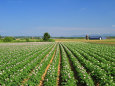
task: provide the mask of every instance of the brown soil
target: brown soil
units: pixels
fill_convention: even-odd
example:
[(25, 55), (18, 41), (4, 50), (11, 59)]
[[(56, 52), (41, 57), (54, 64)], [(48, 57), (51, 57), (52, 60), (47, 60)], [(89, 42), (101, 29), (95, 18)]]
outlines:
[(57, 86), (59, 86), (60, 82), (60, 70), (61, 58), (61, 53), (60, 51), (60, 55), (58, 67), (58, 73), (57, 82)]
[(97, 83), (96, 86), (99, 86), (99, 83)]

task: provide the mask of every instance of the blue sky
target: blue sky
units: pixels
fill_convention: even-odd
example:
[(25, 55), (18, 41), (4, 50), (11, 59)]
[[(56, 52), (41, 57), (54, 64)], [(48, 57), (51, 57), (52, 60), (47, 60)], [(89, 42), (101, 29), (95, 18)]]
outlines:
[(43, 35), (44, 32), (48, 32), (52, 35), (50, 36), (72, 36), (76, 35), (93, 34), (115, 34), (115, 0), (0, 0), (0, 34), (3, 35), (15, 36), (19, 36), (23, 35), (24, 36), (39, 36)]

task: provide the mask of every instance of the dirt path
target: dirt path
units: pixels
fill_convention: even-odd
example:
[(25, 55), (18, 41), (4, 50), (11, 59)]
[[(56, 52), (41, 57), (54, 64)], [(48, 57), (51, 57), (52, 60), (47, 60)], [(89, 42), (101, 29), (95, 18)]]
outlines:
[[(55, 46), (56, 45), (54, 45), (50, 52), (42, 59), (40, 63), (35, 66), (34, 70), (33, 68), (32, 70), (29, 74), (29, 76), (28, 74), (29, 78), (24, 79), (22, 82), (24, 84), (28, 81), (30, 77), (31, 76), (33, 76), (31, 75), (35, 72), (34, 71), (39, 65), (40, 64), (42, 63), (44, 59), (48, 56)], [(23, 86), (25, 85), (20, 85)]]
[(60, 74), (61, 66), (60, 68), (61, 60), (61, 53), (60, 51), (60, 55), (58, 67), (58, 73), (57, 82), (57, 86), (61, 85), (60, 84)]
[(56, 52), (56, 48), (55, 51), (51, 59), (49, 64), (47, 66), (43, 75), (42, 76), (42, 80), (41, 80), (39, 85), (36, 86), (43, 86), (43, 82), (45, 78), (45, 76), (49, 67), (50, 67), (50, 65), (52, 62), (54, 58)]

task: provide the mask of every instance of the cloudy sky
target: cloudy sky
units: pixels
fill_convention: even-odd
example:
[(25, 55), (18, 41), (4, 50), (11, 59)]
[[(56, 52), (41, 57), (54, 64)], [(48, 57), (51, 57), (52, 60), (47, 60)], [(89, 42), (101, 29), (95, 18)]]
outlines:
[(115, 0), (0, 0), (0, 33), (1, 35), (18, 36), (39, 36), (43, 35), (44, 32), (48, 32), (52, 35), (50, 36), (71, 36), (89, 34), (115, 34)]

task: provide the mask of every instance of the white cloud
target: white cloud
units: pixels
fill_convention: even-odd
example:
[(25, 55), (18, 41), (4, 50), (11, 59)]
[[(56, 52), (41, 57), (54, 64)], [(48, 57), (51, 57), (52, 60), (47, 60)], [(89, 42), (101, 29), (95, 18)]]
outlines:
[(112, 27), (115, 27), (115, 25), (112, 25)]

